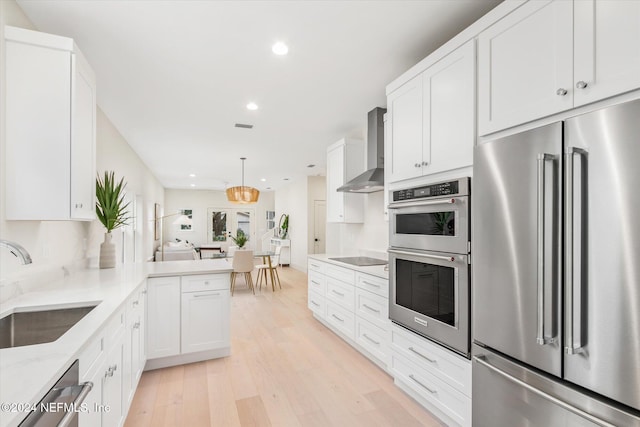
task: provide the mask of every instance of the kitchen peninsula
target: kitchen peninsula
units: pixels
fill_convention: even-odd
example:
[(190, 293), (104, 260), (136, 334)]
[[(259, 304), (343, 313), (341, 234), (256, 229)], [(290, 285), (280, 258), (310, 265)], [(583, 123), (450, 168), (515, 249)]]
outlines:
[[(220, 356), (229, 354), (229, 274), (232, 270), (228, 260), (199, 260), (133, 264), (106, 270), (89, 269), (77, 272), (59, 281), (47, 284), (43, 289), (23, 294), (0, 305), (0, 318), (15, 312), (57, 309), (98, 305), (56, 341), (28, 346), (0, 349), (0, 402), (16, 404), (16, 411), (3, 411), (0, 420), (1, 427), (18, 425), (29, 411), (20, 410), (18, 404), (37, 404), (40, 400), (76, 359), (80, 359), (80, 382), (91, 381), (94, 385), (85, 402), (91, 404), (110, 405), (111, 411), (102, 413), (90, 411), (79, 413), (81, 423), (89, 426), (94, 419), (119, 425), (124, 420), (147, 358), (146, 334), (157, 329), (153, 312), (146, 316), (147, 291), (150, 299), (155, 293), (155, 280), (178, 282), (178, 292), (184, 292), (182, 302), (199, 293), (180, 288), (180, 280), (205, 277), (216, 279), (208, 282), (215, 285), (216, 303), (215, 308), (225, 317), (220, 319), (223, 342), (217, 341), (215, 352)], [(162, 333), (169, 335), (181, 332), (179, 323)], [(178, 321), (186, 322), (178, 310)], [(180, 294), (175, 302), (180, 310)], [(176, 318), (167, 315), (163, 321)], [(150, 347), (155, 342), (151, 338)], [(195, 298), (204, 301), (208, 298)]]

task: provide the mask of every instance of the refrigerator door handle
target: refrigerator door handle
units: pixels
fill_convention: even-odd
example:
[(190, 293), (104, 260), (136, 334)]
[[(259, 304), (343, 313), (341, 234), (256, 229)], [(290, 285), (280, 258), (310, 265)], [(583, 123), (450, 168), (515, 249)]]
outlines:
[(545, 241), (547, 208), (546, 203), (547, 196), (546, 191), (546, 163), (555, 158), (552, 154), (540, 153), (537, 158), (537, 206), (538, 210), (537, 215), (537, 331), (536, 340), (537, 344), (543, 346), (554, 342), (554, 337), (546, 337), (545, 328), (545, 322), (546, 308), (551, 307), (553, 304), (545, 304), (545, 280), (546, 272), (545, 257), (546, 253), (545, 248)]
[(616, 427), (616, 426), (598, 418), (587, 412), (568, 403), (529, 384), (510, 374), (505, 372), (489, 363), (483, 355), (473, 356), (473, 360), (491, 371), (501, 376), (505, 379), (518, 385), (544, 399), (591, 422), (603, 427)]
[[(574, 147), (567, 147), (565, 150), (565, 195), (566, 199), (565, 218), (565, 317), (566, 327), (565, 336), (565, 352), (570, 355), (582, 353), (581, 331), (576, 332), (574, 329), (576, 318), (579, 322), (581, 318), (581, 304), (575, 304), (574, 295), (576, 278), (574, 274), (576, 259), (580, 260), (580, 253), (576, 254), (576, 249), (579, 250), (581, 242), (576, 243), (574, 233), (575, 204), (574, 159), (576, 154), (584, 155), (587, 151)], [(581, 286), (581, 280), (578, 276), (578, 286)]]

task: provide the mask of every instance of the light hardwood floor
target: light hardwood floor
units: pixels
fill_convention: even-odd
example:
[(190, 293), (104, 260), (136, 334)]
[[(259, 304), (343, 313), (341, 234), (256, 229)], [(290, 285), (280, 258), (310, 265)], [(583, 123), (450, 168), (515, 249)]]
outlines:
[(145, 426), (214, 426), (218, 427), (237, 426), (441, 426), (440, 422), (394, 385), (391, 377), (313, 318), (307, 307), (307, 275), (286, 267), (281, 270), (282, 289), (274, 292), (264, 287), (253, 296), (241, 279), (232, 298), (231, 319), (231, 357), (146, 372), (142, 376), (124, 427)]

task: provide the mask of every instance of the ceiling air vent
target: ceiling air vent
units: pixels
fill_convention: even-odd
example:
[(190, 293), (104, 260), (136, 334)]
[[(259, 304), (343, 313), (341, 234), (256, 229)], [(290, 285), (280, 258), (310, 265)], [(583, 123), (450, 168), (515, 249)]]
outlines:
[(253, 128), (253, 125), (249, 124), (236, 123), (235, 126), (236, 127), (238, 128), (251, 129)]

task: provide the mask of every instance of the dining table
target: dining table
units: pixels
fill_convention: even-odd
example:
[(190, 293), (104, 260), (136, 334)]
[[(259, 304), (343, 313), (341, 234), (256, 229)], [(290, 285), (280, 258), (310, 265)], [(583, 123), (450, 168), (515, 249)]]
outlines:
[[(275, 251), (254, 251), (254, 258), (262, 258), (263, 264), (267, 265), (269, 269), (269, 276), (271, 279), (272, 289), (275, 289), (275, 275), (271, 260), (271, 257), (275, 255)], [(233, 254), (230, 255), (226, 252), (222, 252), (220, 253), (213, 253), (209, 258), (217, 259), (222, 258), (233, 258)]]

